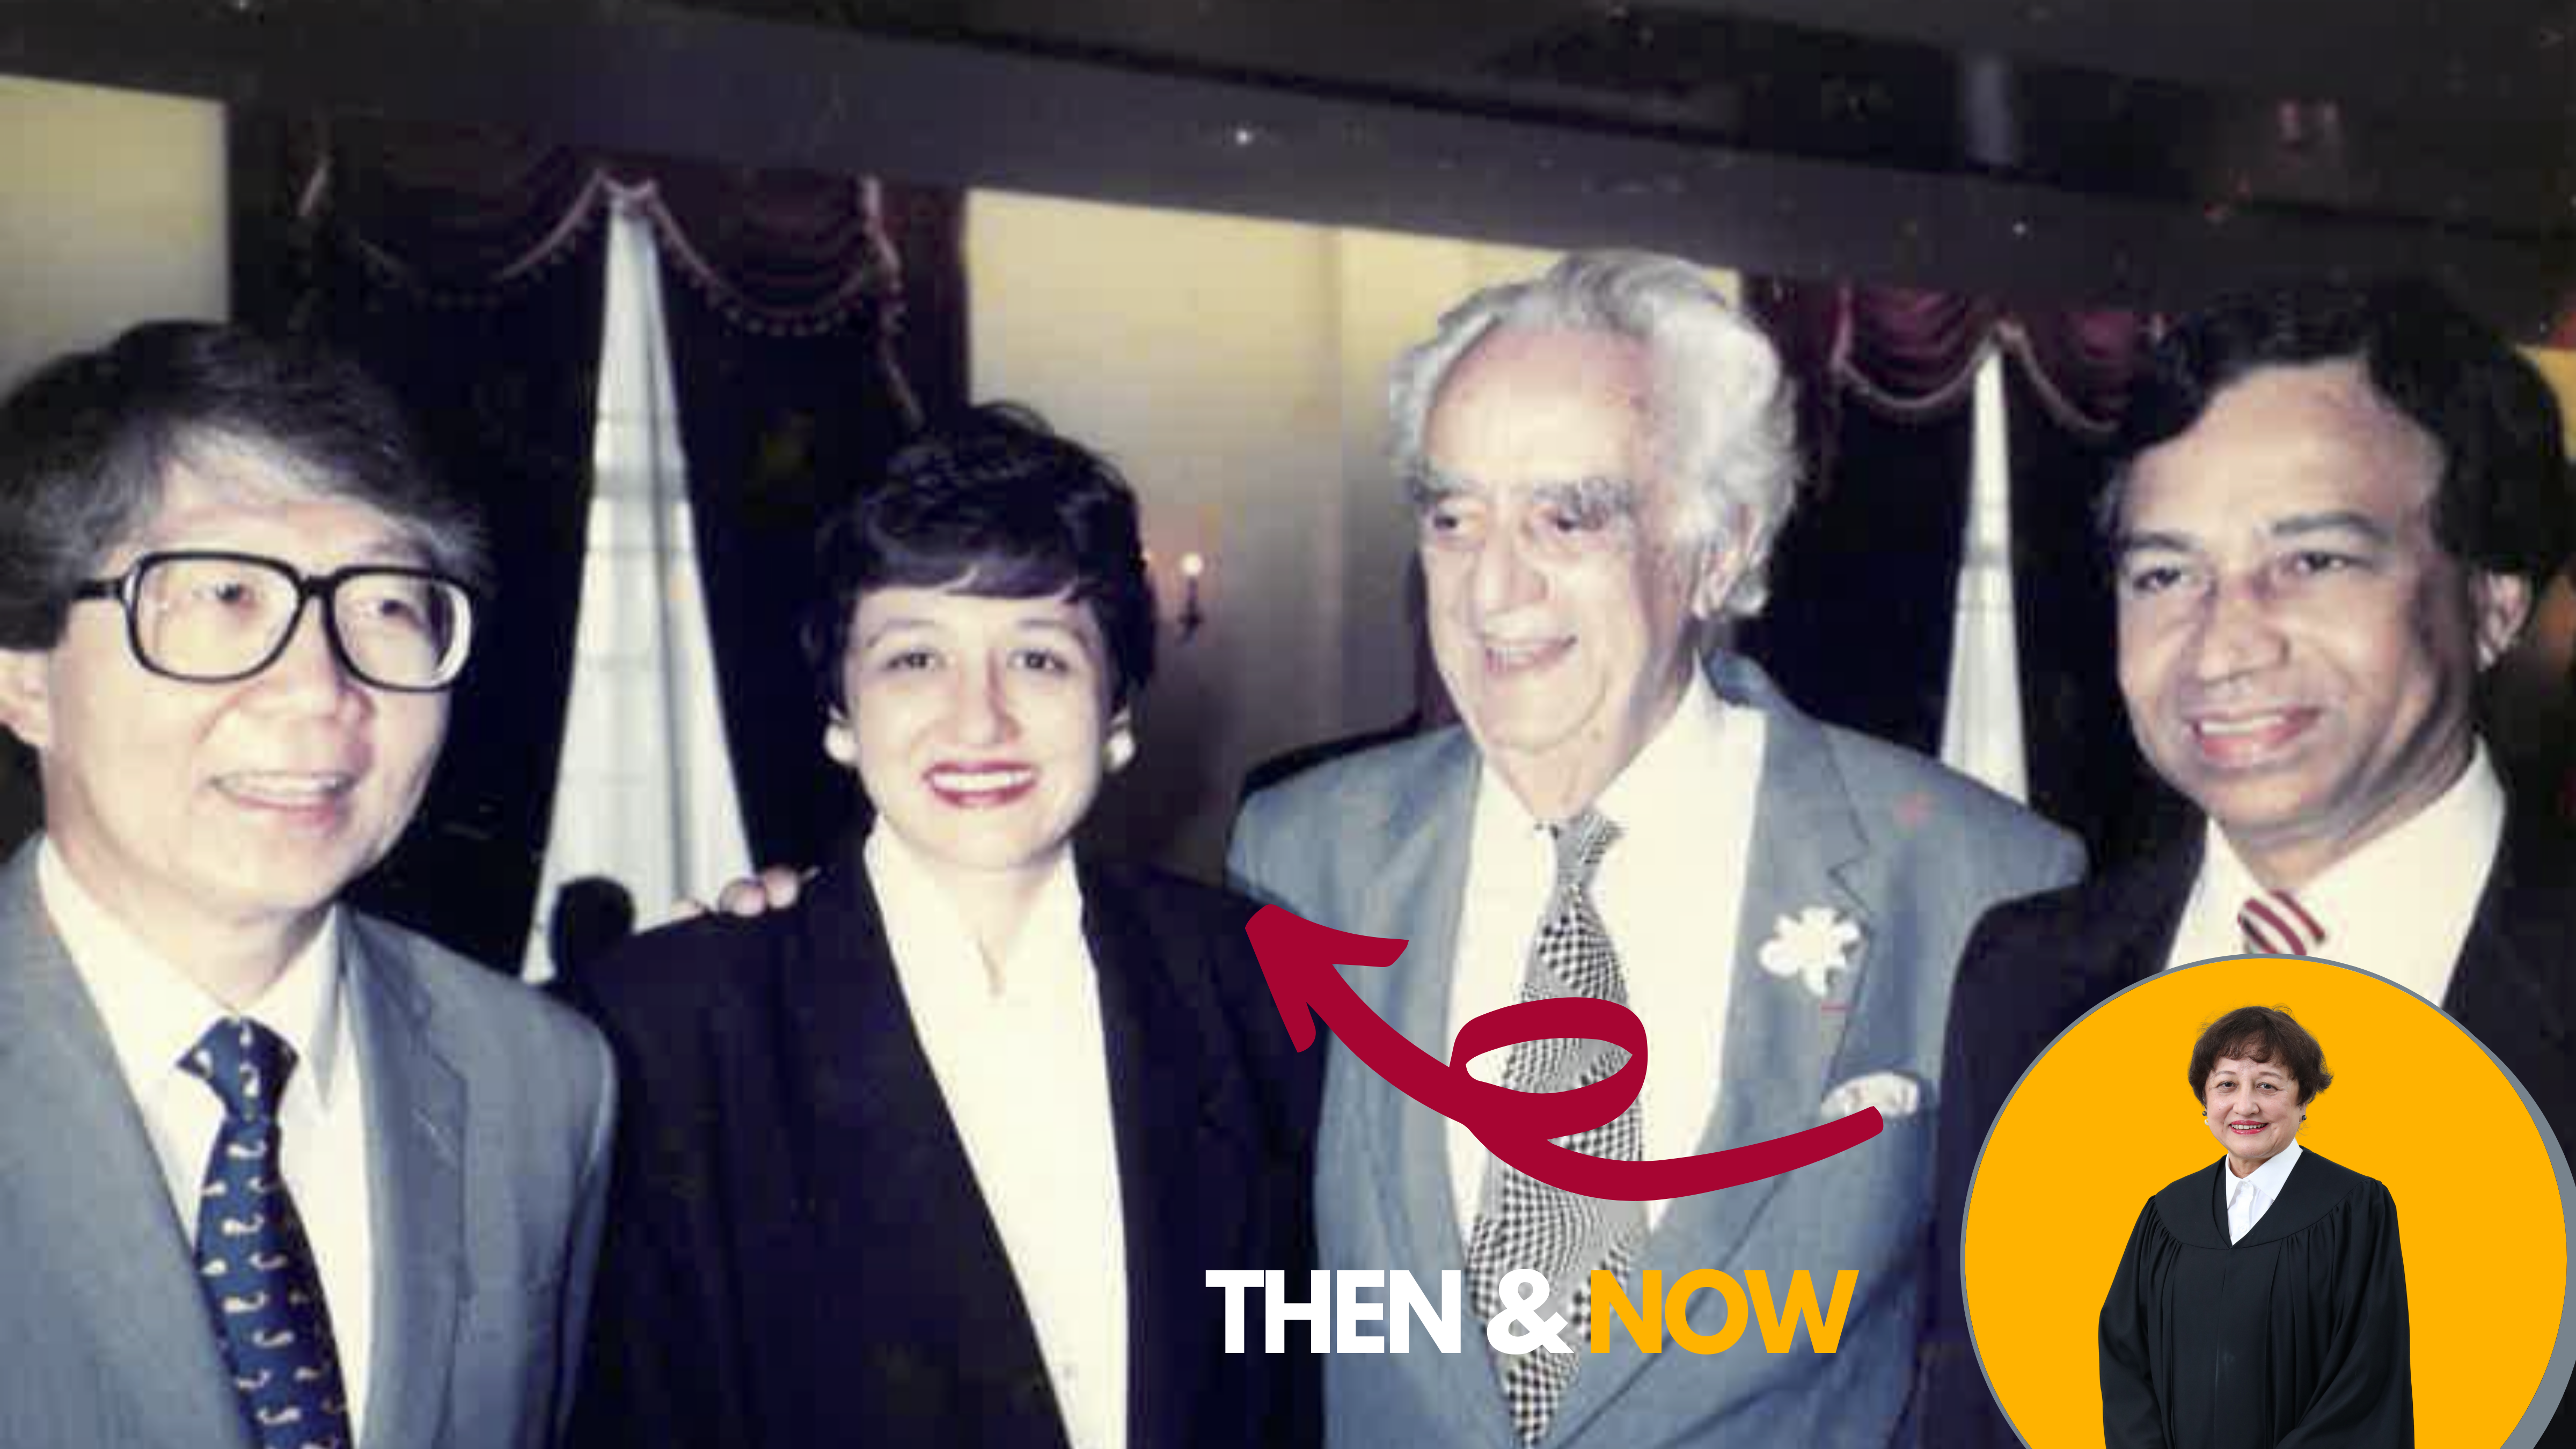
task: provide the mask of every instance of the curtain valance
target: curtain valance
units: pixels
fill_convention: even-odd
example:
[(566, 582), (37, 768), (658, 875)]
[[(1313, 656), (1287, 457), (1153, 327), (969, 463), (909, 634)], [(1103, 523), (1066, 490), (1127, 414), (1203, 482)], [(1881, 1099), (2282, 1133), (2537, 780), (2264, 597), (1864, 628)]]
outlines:
[(310, 230), (329, 229), (386, 284), (432, 306), (467, 307), (497, 305), (572, 256), (613, 205), (626, 204), (650, 220), (676, 273), (738, 327), (771, 335), (808, 335), (833, 330), (867, 307), (892, 305), (900, 295), (900, 268), (883, 223), (882, 188), (874, 178), (608, 157), (483, 131), (339, 120), (314, 132), (296, 184), (298, 222)]

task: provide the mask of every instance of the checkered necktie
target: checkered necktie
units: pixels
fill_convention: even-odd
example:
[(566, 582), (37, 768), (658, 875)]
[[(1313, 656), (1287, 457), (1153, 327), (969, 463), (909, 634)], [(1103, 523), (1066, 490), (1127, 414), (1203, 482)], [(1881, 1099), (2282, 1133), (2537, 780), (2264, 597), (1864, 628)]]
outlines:
[[(1497, 1360), (1503, 1390), (1522, 1443), (1541, 1438), (1579, 1368), (1588, 1315), (1590, 1273), (1600, 1267), (1624, 1276), (1646, 1231), (1643, 1204), (1577, 1196), (1533, 1179), (1498, 1159), (1491, 1159), (1465, 1259), (1477, 1316), (1487, 1322), (1503, 1309), (1499, 1280), (1514, 1268), (1534, 1268), (1546, 1277), (1552, 1296), (1541, 1312), (1566, 1315), (1565, 1340), (1579, 1351), (1560, 1355), (1543, 1348)], [(1591, 897), (1590, 886), (1602, 856), (1619, 835), (1618, 826), (1589, 809), (1556, 831), (1557, 869), (1554, 889), (1529, 959), (1520, 1000), (1590, 995), (1625, 1005), (1627, 992), (1617, 954)], [(1624, 1066), (1628, 1052), (1591, 1039), (1546, 1039), (1517, 1043), (1507, 1050), (1502, 1084), (1518, 1091), (1552, 1092), (1590, 1085)], [(1640, 1109), (1633, 1101), (1620, 1116), (1601, 1126), (1557, 1140), (1562, 1146), (1605, 1158), (1640, 1160), (1643, 1138)]]
[(2249, 898), (2239, 910), (2238, 921), (2246, 949), (2252, 953), (2285, 956), (2312, 956), (2328, 937), (2325, 927), (2288, 891), (2270, 891)]
[(201, 1187), (196, 1237), (196, 1266), (253, 1443), (263, 1449), (347, 1449), (350, 1439), (346, 1400), (327, 1310), (309, 1243), (282, 1175), (277, 1107), (296, 1061), (293, 1049), (275, 1033), (246, 1018), (217, 1021), (182, 1060), (182, 1069), (206, 1082), (226, 1109)]

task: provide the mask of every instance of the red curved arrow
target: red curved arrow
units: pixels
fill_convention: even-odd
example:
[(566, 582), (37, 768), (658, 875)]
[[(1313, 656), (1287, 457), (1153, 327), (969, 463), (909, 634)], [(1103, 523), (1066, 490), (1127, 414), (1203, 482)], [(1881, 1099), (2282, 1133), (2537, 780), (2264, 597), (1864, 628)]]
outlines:
[[(1534, 1179), (1588, 1197), (1634, 1201), (1683, 1197), (1766, 1179), (1822, 1160), (1878, 1135), (1884, 1123), (1875, 1107), (1781, 1138), (1693, 1156), (1639, 1161), (1605, 1159), (1558, 1146), (1549, 1140), (1599, 1125), (1624, 1112), (1643, 1084), (1648, 1046), (1645, 1026), (1628, 1007), (1595, 998), (1558, 998), (1512, 1004), (1480, 1015), (1459, 1028), (1448, 1064), (1428, 1054), (1376, 1014), (1340, 976), (1339, 964), (1388, 967), (1407, 949), (1408, 941), (1347, 933), (1311, 922), (1278, 906), (1266, 906), (1245, 927), (1291, 1041), (1300, 1052), (1314, 1045), (1318, 1018), (1365, 1064), (1412, 1099), (1466, 1126), (1497, 1156)], [(1601, 1082), (1560, 1092), (1534, 1094), (1480, 1081), (1464, 1065), (1479, 1054), (1525, 1041), (1567, 1037), (1598, 1039), (1629, 1050), (1630, 1061)]]

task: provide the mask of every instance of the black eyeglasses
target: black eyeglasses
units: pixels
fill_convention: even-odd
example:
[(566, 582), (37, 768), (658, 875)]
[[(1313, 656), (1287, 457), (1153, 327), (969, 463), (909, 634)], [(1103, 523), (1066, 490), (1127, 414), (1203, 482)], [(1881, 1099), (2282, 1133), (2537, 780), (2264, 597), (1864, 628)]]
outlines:
[(452, 686), (466, 662), (472, 638), (473, 596), (463, 584), (429, 569), (391, 565), (356, 565), (309, 577), (281, 560), (245, 553), (191, 550), (145, 553), (119, 577), (86, 581), (73, 590), (73, 600), (114, 599), (127, 614), (129, 644), (138, 663), (155, 674), (191, 682), (222, 683), (250, 677), (271, 666), (286, 650), (307, 600), (319, 599), (331, 649), (341, 667), (373, 687), (400, 692), (435, 692)]

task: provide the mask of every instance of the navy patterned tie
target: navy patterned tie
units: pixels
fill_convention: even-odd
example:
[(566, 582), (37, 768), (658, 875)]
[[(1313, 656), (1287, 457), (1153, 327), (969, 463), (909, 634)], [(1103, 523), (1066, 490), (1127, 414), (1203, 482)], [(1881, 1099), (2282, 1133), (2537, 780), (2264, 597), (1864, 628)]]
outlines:
[(182, 1060), (182, 1069), (208, 1083), (226, 1110), (202, 1183), (196, 1237), (199, 1276), (254, 1444), (264, 1449), (347, 1449), (350, 1437), (346, 1400), (327, 1309), (309, 1242), (282, 1175), (277, 1108), (296, 1061), (293, 1049), (274, 1032), (245, 1018), (217, 1021)]
[[(1491, 1159), (1466, 1251), (1467, 1275), (1474, 1312), (1486, 1322), (1501, 1310), (1500, 1279), (1513, 1268), (1534, 1268), (1547, 1278), (1551, 1296), (1541, 1312), (1565, 1315), (1564, 1338), (1577, 1352), (1561, 1355), (1542, 1348), (1500, 1359), (1500, 1380), (1522, 1443), (1533, 1444), (1545, 1433), (1582, 1360), (1588, 1321), (1590, 1274), (1597, 1268), (1625, 1276), (1647, 1229), (1643, 1204), (1575, 1195), (1528, 1177), (1499, 1159)], [(1528, 960), (1521, 1000), (1590, 995), (1625, 1005), (1624, 974), (1589, 890), (1600, 860), (1621, 833), (1615, 823), (1589, 809), (1556, 831), (1557, 869), (1553, 894)], [(1590, 1039), (1543, 1039), (1515, 1044), (1507, 1050), (1502, 1084), (1518, 1091), (1553, 1092), (1596, 1083), (1627, 1063), (1627, 1051)], [(1634, 1101), (1618, 1118), (1558, 1141), (1570, 1149), (1612, 1159), (1639, 1160), (1643, 1144), (1641, 1112)]]

